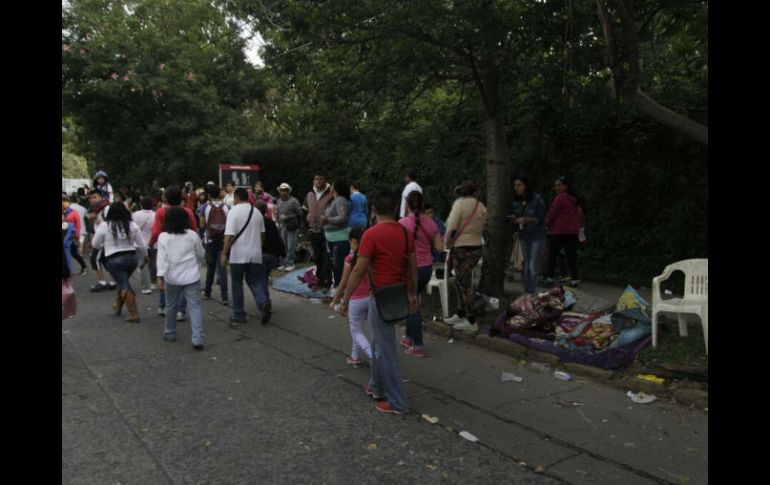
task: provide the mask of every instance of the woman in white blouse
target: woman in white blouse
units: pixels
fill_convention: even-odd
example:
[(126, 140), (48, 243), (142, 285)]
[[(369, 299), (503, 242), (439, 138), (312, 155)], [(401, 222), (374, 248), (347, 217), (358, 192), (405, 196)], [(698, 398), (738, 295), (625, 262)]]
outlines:
[(182, 295), (186, 297), (188, 312), (191, 318), (193, 349), (203, 350), (204, 336), (200, 298), (200, 272), (199, 265), (205, 254), (199, 235), (190, 228), (188, 216), (185, 210), (177, 205), (167, 209), (164, 219), (164, 232), (159, 235), (157, 246), (157, 275), (160, 288), (166, 291), (166, 304), (164, 340), (172, 342), (177, 339), (175, 318)]
[(97, 226), (92, 244), (94, 248), (99, 249), (104, 248), (105, 266), (117, 283), (118, 288), (116, 300), (113, 306), (116, 315), (120, 315), (124, 302), (129, 313), (128, 322), (140, 322), (135, 293), (131, 287), (130, 282), (131, 274), (135, 271), (140, 259), (144, 260), (147, 255), (147, 248), (138, 225), (132, 219), (131, 214), (122, 202), (111, 203), (104, 221)]

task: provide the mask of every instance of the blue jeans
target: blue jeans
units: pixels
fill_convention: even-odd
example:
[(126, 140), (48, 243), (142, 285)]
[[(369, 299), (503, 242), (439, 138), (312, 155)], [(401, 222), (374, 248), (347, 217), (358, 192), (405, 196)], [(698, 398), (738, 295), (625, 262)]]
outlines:
[(337, 288), (340, 284), (344, 267), (344, 259), (350, 252), (350, 243), (347, 241), (331, 242), (326, 241), (332, 265), (332, 269), (334, 281), (334, 287)]
[[(409, 314), (406, 320), (406, 336), (410, 338), (415, 346), (420, 347), (423, 345), (422, 324), (421, 313), (418, 306), (417, 313)], [(425, 290), (432, 274), (432, 266), (418, 267), (418, 297)]]
[(266, 302), (270, 302), (269, 289), (269, 276), (271, 271), (278, 266), (279, 258), (273, 254), (263, 253), (262, 257), (264, 270), (263, 270), (258, 288), (261, 296), (260, 297), (261, 301)]
[(385, 394), (391, 407), (399, 411), (407, 412), (409, 408), (401, 372), (397, 356), (396, 345), (395, 325), (383, 321), (377, 310), (374, 298), (370, 298), (368, 318), (370, 325), (372, 338), (371, 345), (373, 357), (371, 368), (369, 385), (373, 393), (380, 396)]
[(175, 341), (177, 336), (176, 331), (176, 313), (183, 310), (182, 300), (185, 300), (190, 314), (192, 333), (192, 345), (202, 345), (204, 341), (202, 314), (200, 302), (200, 280), (194, 283), (182, 286), (166, 283), (167, 301), (168, 305), (166, 309), (164, 333), (163, 338), (168, 341)]
[(525, 292), (529, 294), (536, 294), (540, 265), (540, 258), (546, 241), (544, 237), (539, 239), (531, 240), (522, 239), (521, 241), (524, 260), (524, 274), (523, 279)]
[[(186, 313), (187, 304), (185, 295), (183, 292), (180, 296), (180, 300), (178, 304), (179, 312)], [(166, 308), (166, 294), (165, 290), (159, 290), (159, 308), (164, 309)]]
[(133, 291), (130, 284), (130, 277), (138, 265), (138, 259), (135, 252), (133, 253), (126, 253), (108, 257), (105, 262), (106, 267), (116, 282), (119, 289), (127, 289)]
[(292, 266), (294, 263), (296, 249), (298, 241), (298, 230), (290, 231), (287, 229), (285, 224), (282, 224), (280, 228), (280, 235), (286, 250), (286, 255), (284, 263), (287, 266)]
[(245, 303), (243, 285), (244, 278), (260, 310), (269, 301), (266, 297), (267, 293), (267, 288), (260, 288), (264, 285), (267, 278), (265, 274), (265, 265), (257, 263), (245, 263), (241, 264), (230, 264), (233, 304), (233, 317), (241, 319), (246, 317), (246, 313), (244, 307)]
[(223, 247), (223, 241), (212, 241), (205, 245), (205, 253), (207, 268), (204, 292), (209, 297), (211, 293), (215, 274), (218, 276), (221, 296), (222, 300), (228, 300), (228, 291), (227, 268), (222, 266), (220, 262), (220, 258)]

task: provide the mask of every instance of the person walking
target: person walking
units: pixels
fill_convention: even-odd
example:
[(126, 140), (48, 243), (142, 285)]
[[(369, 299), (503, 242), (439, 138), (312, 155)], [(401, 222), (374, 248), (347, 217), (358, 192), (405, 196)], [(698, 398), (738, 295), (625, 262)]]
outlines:
[(133, 221), (139, 226), (142, 237), (148, 249), (148, 260), (140, 262), (140, 278), (142, 289), (142, 294), (148, 295), (152, 293), (152, 285), (156, 283), (156, 262), (157, 250), (150, 247), (149, 243), (152, 235), (152, 229), (155, 219), (155, 213), (152, 209), (152, 202), (149, 197), (140, 197), (140, 209), (132, 214)]
[(476, 183), (470, 180), (466, 180), (461, 183), (458, 192), (460, 197), (453, 204), (447, 223), (447, 235), (445, 246), (451, 253), (455, 276), (455, 285), (457, 297), (457, 310), (453, 316), (446, 318), (444, 322), (458, 330), (471, 331), (478, 331), (478, 327), (473, 309), (473, 272), (482, 255), (482, 235), (487, 215), (486, 207), (476, 198), (475, 193), (477, 189)]
[(116, 298), (113, 308), (116, 315), (120, 315), (124, 302), (129, 314), (127, 322), (139, 322), (140, 318), (135, 293), (130, 284), (130, 277), (138, 265), (140, 260), (145, 260), (147, 256), (147, 247), (138, 225), (132, 219), (131, 214), (122, 202), (114, 202), (107, 213), (105, 221), (97, 227), (92, 247), (99, 249), (104, 248), (105, 266), (117, 283), (118, 289)]
[(263, 215), (248, 202), (248, 191), (243, 188), (237, 188), (234, 193), (235, 205), (228, 213), (225, 232), (224, 246), (220, 260), (222, 266), (230, 265), (233, 302), (233, 311), (230, 320), (232, 327), (247, 322), (245, 308), (243, 284), (245, 280), (262, 314), (261, 322), (265, 324), (269, 322), (271, 315), (271, 305), (266, 297), (267, 291), (259, 287), (264, 281), (264, 274), (265, 268), (263, 264), (262, 249), (265, 237), (265, 225)]
[(204, 290), (204, 299), (210, 299), (214, 282), (215, 274), (219, 282), (221, 302), (224, 306), (229, 304), (227, 267), (221, 265), (221, 255), (224, 248), (224, 241), (227, 218), (230, 208), (222, 201), (220, 187), (210, 186), (207, 188), (210, 201), (201, 208), (200, 223), (204, 235), (203, 242), (205, 250), (205, 257), (207, 269)]
[[(344, 295), (339, 310), (342, 315), (347, 315), (352, 296), (357, 290), (362, 279), (369, 276), (371, 268), (371, 289), (376, 295), (378, 290), (395, 285), (405, 285), (410, 313), (416, 312), (418, 307), (417, 292), (417, 268), (412, 235), (394, 219), (399, 200), (397, 193), (384, 189), (378, 193), (374, 200), (374, 210), (377, 216), (377, 224), (364, 233), (359, 250), (358, 259), (344, 290)], [(370, 299), (368, 317), (372, 332), (372, 352), (373, 358), (369, 383), (365, 388), (366, 394), (378, 401), (375, 406), (378, 411), (389, 413), (403, 414), (409, 411), (408, 401), (398, 360), (396, 345), (395, 325), (384, 321), (375, 300), (377, 296)]]
[(157, 238), (158, 253), (157, 257), (159, 286), (165, 290), (167, 309), (165, 317), (163, 339), (169, 343), (177, 340), (175, 312), (181, 306), (181, 294), (185, 295), (186, 306), (189, 312), (192, 332), (192, 347), (197, 350), (204, 350), (204, 335), (200, 296), (200, 279), (199, 262), (204, 259), (204, 250), (199, 235), (189, 227), (189, 220), (185, 210), (180, 206), (169, 207), (164, 218), (164, 232)]

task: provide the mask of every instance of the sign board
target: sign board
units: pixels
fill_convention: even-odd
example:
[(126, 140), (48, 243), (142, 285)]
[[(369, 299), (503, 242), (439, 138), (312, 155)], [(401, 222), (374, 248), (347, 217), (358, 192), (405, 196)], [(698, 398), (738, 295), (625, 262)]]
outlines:
[(229, 181), (234, 181), (237, 187), (249, 187), (254, 185), (254, 183), (260, 180), (259, 171), (260, 170), (259, 165), (253, 165), (249, 164), (245, 165), (241, 164), (219, 164), (219, 183), (221, 188)]
[(87, 185), (91, 186), (93, 182), (89, 179), (76, 179), (62, 178), (62, 191), (68, 194), (70, 194), (77, 191), (77, 189)]

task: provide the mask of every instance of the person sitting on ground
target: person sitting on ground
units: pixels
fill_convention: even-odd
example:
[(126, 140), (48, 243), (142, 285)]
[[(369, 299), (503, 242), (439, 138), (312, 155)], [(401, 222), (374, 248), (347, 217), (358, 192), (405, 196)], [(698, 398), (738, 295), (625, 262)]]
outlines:
[(159, 286), (166, 292), (167, 308), (164, 327), (163, 339), (168, 342), (176, 341), (177, 337), (174, 312), (181, 309), (181, 294), (185, 295), (185, 305), (189, 311), (192, 333), (192, 347), (197, 350), (204, 350), (204, 336), (202, 314), (200, 300), (200, 278), (199, 263), (204, 259), (204, 250), (197, 232), (189, 228), (189, 217), (181, 206), (173, 206), (166, 211), (164, 219), (164, 231), (158, 238), (158, 252), (157, 259)]

